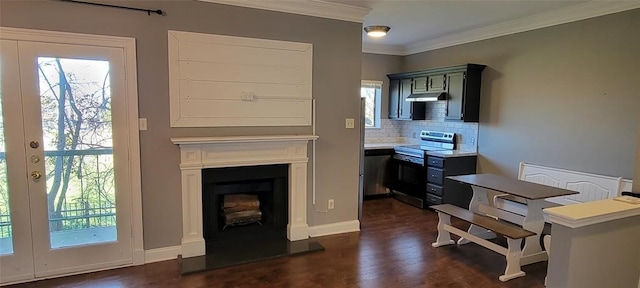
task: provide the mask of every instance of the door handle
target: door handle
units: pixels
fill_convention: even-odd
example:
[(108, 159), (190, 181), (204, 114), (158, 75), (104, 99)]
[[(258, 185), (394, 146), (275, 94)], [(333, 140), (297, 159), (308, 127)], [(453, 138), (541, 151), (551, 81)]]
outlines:
[(42, 176), (41, 172), (37, 170), (35, 170), (31, 172), (31, 177), (35, 180), (37, 180), (41, 178)]

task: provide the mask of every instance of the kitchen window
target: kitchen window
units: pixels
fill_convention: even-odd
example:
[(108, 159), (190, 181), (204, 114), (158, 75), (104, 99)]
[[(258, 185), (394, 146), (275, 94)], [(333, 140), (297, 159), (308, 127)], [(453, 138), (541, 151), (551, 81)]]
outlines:
[(382, 81), (361, 80), (361, 97), (365, 99), (365, 107), (363, 113), (365, 128), (380, 128), (380, 112), (381, 108), (382, 88)]

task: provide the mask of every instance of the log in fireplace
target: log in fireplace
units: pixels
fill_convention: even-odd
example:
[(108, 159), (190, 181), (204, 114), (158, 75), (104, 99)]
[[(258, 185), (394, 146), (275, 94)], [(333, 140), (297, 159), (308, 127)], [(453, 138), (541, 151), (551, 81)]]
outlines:
[[(203, 230), (207, 255), (217, 248), (224, 247), (230, 243), (272, 238), (287, 239), (288, 201), (288, 164), (277, 164), (271, 165), (232, 167), (202, 169), (202, 199)], [(237, 212), (245, 211), (244, 215), (252, 216), (233, 220), (229, 218), (229, 212)], [(229, 209), (233, 206), (237, 208), (239, 205), (257, 209)]]

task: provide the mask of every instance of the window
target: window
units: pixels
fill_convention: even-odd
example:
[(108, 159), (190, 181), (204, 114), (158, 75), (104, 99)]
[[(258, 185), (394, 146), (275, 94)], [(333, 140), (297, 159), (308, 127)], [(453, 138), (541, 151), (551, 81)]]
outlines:
[(382, 92), (382, 81), (361, 80), (361, 97), (365, 99), (364, 120), (365, 124), (365, 128), (380, 128), (380, 116)]

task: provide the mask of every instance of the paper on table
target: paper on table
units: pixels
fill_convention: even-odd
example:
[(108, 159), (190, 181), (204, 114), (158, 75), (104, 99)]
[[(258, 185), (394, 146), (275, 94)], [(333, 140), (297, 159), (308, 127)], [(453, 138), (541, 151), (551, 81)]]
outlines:
[(637, 205), (640, 204), (640, 198), (638, 198), (630, 196), (619, 196), (621, 197), (612, 198), (615, 200), (628, 203)]

